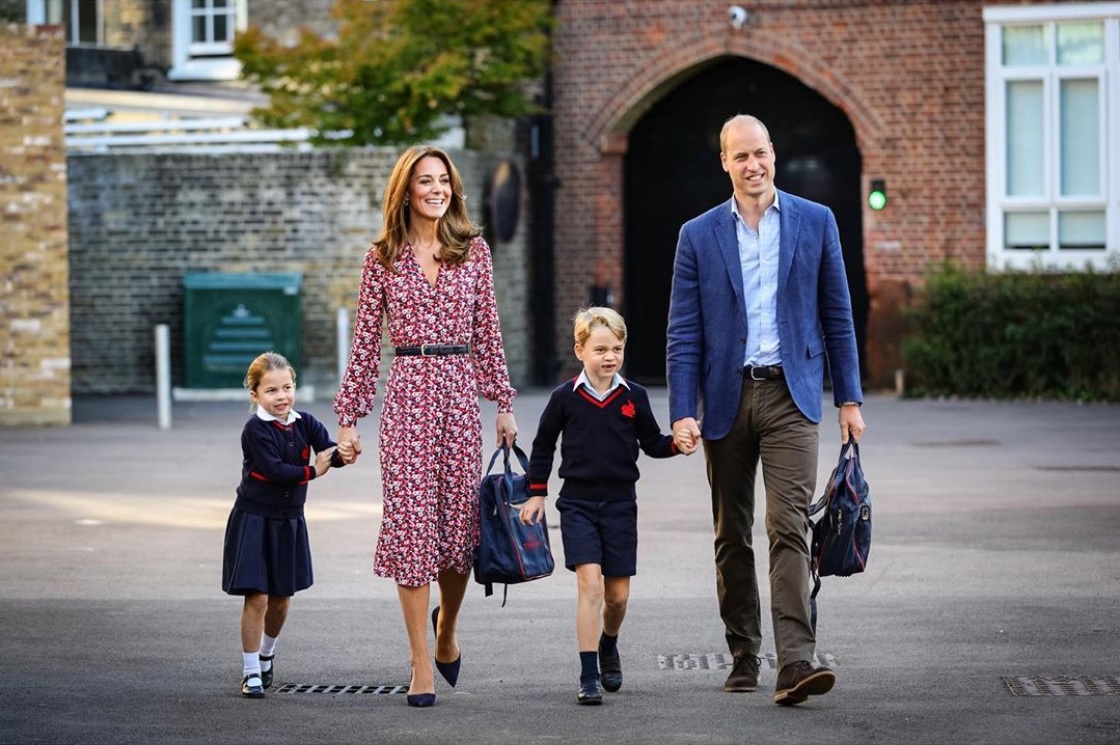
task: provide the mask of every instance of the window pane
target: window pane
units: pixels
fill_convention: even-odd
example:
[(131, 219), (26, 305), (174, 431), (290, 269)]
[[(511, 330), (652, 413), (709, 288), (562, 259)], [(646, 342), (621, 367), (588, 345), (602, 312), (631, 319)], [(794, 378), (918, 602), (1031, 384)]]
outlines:
[(1048, 59), (1043, 26), (1003, 27), (1002, 32), (1002, 61), (1005, 66), (1019, 66), (1044, 65), (1048, 63)]
[(1105, 212), (1068, 212), (1059, 214), (1059, 248), (1064, 249), (1095, 250), (1104, 250), (1106, 246), (1106, 223)]
[(78, 11), (79, 15), (78, 24), (78, 35), (79, 41), (83, 43), (96, 44), (98, 40), (97, 0), (78, 0)]
[(1082, 23), (1065, 23), (1057, 25), (1057, 60), (1059, 65), (1095, 65), (1104, 63), (1104, 28), (1101, 22), (1084, 22)]
[(192, 8), (196, 10), (203, 9), (207, 6), (205, 0), (192, 0)]
[(1071, 80), (1061, 81), (1060, 106), (1061, 128), (1060, 138), (1061, 166), (1061, 194), (1068, 196), (1095, 196), (1100, 194), (1100, 174), (1101, 156), (1099, 122), (1099, 83), (1097, 79)]
[(1006, 213), (1005, 218), (1005, 247), (1010, 250), (1047, 250), (1049, 246), (1049, 212), (1040, 212), (1036, 213)]
[(63, 0), (47, 0), (46, 9), (46, 14), (45, 19), (48, 24), (57, 25), (64, 25), (63, 12)]
[(195, 16), (192, 20), (192, 42), (199, 43), (204, 43), (209, 41), (206, 29), (206, 16)]
[(230, 26), (228, 16), (221, 14), (213, 16), (214, 35), (212, 41), (219, 42), (228, 41), (232, 41), (232, 34), (230, 34)]
[(1043, 85), (1041, 81), (1015, 81), (1007, 83), (1007, 195), (1012, 196), (1040, 196), (1044, 194), (1043, 125)]

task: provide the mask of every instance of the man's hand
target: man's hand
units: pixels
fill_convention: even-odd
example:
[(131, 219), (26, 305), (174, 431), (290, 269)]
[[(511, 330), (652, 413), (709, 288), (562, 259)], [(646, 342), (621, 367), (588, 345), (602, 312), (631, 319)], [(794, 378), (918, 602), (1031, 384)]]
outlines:
[(674, 442), (679, 450), (686, 455), (690, 455), (696, 451), (701, 441), (701, 430), (698, 422), (693, 417), (686, 417), (673, 423), (672, 430)]

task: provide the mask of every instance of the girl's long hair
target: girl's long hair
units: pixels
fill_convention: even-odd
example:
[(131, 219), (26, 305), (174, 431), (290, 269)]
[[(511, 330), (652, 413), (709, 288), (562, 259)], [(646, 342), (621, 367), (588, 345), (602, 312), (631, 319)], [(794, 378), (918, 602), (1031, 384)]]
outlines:
[(386, 188), (383, 203), (384, 215), (382, 231), (374, 243), (380, 263), (391, 271), (408, 241), (408, 234), (411, 218), (411, 209), (405, 200), (409, 192), (409, 186), (416, 164), (425, 157), (437, 157), (445, 164), (449, 175), (451, 191), (450, 205), (436, 227), (441, 245), (439, 260), (446, 264), (455, 265), (463, 263), (468, 257), (470, 241), (482, 232), (480, 227), (471, 220), (466, 207), (461, 176), (446, 152), (435, 147), (421, 145), (409, 148), (401, 155), (393, 169)]

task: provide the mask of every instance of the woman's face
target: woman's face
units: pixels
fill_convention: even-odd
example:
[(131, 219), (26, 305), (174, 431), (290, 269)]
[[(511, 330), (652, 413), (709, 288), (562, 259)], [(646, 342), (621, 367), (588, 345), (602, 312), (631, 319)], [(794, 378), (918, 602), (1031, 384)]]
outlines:
[(442, 218), (449, 206), (452, 194), (450, 178), (447, 168), (442, 159), (436, 156), (425, 156), (414, 165), (410, 180), (408, 193), (410, 209), (414, 215), (434, 221)]

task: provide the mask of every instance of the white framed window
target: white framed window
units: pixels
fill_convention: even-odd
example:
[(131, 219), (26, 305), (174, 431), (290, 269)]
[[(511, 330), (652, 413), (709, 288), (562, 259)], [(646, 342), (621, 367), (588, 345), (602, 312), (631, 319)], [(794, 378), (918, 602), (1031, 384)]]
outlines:
[(986, 108), (987, 260), (992, 268), (1102, 268), (1120, 255), (1120, 2), (1003, 6), (984, 9), (986, 29)]
[(172, 0), (172, 65), (167, 77), (172, 80), (234, 80), (240, 75), (240, 64), (233, 56), (233, 42), (235, 34), (247, 27), (247, 0)]
[(64, 25), (67, 45), (103, 45), (102, 0), (27, 0), (26, 11), (29, 25)]

